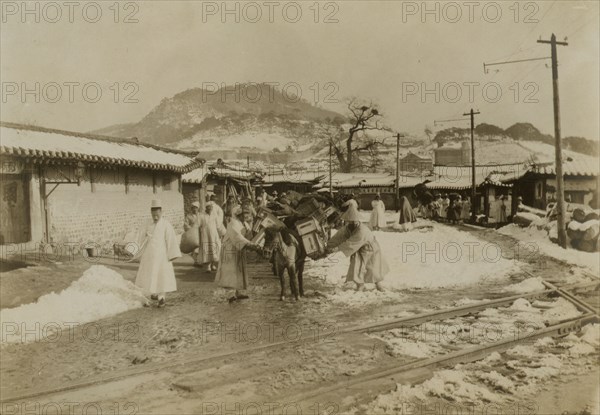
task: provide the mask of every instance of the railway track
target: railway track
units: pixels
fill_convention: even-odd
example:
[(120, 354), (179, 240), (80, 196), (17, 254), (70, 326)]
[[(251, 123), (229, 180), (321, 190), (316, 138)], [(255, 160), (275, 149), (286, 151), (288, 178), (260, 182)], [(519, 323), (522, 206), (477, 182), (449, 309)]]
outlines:
[[(523, 341), (548, 336), (562, 336), (578, 330), (585, 324), (598, 320), (597, 310), (572, 295), (566, 290), (567, 286), (559, 288), (547, 283), (548, 289), (524, 294), (509, 296), (465, 306), (456, 307), (372, 324), (349, 326), (335, 332), (335, 336), (357, 333), (368, 334), (417, 325), (433, 321), (441, 321), (453, 318), (474, 315), (486, 309), (510, 306), (516, 299), (539, 300), (554, 296), (560, 296), (573, 304), (582, 314), (576, 318), (561, 322), (526, 335), (521, 338), (506, 340), (483, 346), (454, 351), (442, 356), (399, 364), (379, 370), (373, 370), (361, 373), (349, 380), (302, 392), (294, 397), (286, 396), (286, 402), (293, 398), (297, 403), (308, 399), (335, 393), (341, 389), (353, 387), (379, 379), (392, 376), (396, 379), (415, 377), (415, 371), (423, 369), (431, 369), (478, 360), (495, 351), (505, 350)], [(291, 346), (307, 343), (315, 340), (314, 336), (308, 335), (299, 339), (278, 341), (246, 348), (242, 350), (215, 354), (194, 359), (183, 359), (142, 367), (138, 367), (87, 379), (50, 389), (34, 390), (19, 395), (9, 396), (3, 395), (0, 399), (1, 403), (21, 402), (36, 398), (46, 397), (66, 392), (81, 390), (142, 375), (164, 371), (177, 370), (179, 374), (191, 373), (209, 367), (216, 367), (223, 361), (238, 358), (244, 358), (250, 355)], [(586, 284), (578, 287), (594, 286), (598, 284)]]

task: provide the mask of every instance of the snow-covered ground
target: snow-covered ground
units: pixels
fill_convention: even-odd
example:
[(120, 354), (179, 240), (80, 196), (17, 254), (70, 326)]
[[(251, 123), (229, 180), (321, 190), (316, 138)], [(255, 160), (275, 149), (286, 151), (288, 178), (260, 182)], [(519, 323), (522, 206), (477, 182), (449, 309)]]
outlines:
[[(586, 325), (578, 335), (573, 333), (562, 339), (542, 338), (531, 344), (517, 345), (502, 355), (495, 352), (483, 360), (469, 364), (460, 364), (451, 369), (436, 371), (433, 377), (418, 385), (406, 385), (398, 384), (395, 391), (380, 395), (372, 402), (364, 407), (357, 408), (356, 412), (390, 414), (403, 413), (427, 413), (421, 410), (435, 408), (435, 413), (539, 413), (536, 409), (535, 395), (548, 383), (569, 375), (579, 375), (588, 371), (596, 364), (600, 345), (600, 324)], [(429, 357), (430, 349), (412, 346), (403, 348), (420, 357)], [(600, 413), (598, 398), (592, 397), (587, 405), (586, 413), (595, 414)], [(587, 402), (579, 402), (584, 407)]]
[(25, 304), (15, 308), (0, 310), (0, 322), (2, 326), (2, 336), (1, 343), (24, 343), (34, 341), (50, 340), (59, 336), (59, 331), (72, 329), (77, 326), (121, 313), (131, 309), (142, 307), (145, 299), (140, 289), (113, 270), (101, 265), (93, 265), (85, 271), (81, 277), (72, 283), (69, 287), (58, 293), (53, 292), (42, 296), (35, 303)]
[(522, 228), (513, 223), (498, 229), (498, 232), (504, 235), (511, 236), (527, 246), (529, 250), (534, 249), (538, 252), (555, 258), (575, 266), (582, 267), (590, 271), (597, 276), (600, 272), (600, 253), (593, 253), (581, 251), (574, 249), (563, 249), (549, 240), (547, 232), (543, 229), (539, 229), (535, 226), (530, 226), (526, 228)]
[[(392, 290), (417, 289), (433, 289), (466, 286), (486, 281), (506, 279), (520, 268), (515, 261), (504, 258), (500, 247), (480, 239), (466, 232), (430, 221), (419, 220), (416, 228), (408, 232), (395, 232), (375, 231), (374, 233), (391, 270), (385, 278), (383, 285)], [(340, 251), (327, 258), (309, 262), (305, 270), (305, 276), (319, 278), (341, 287), (344, 283), (349, 261)], [(348, 296), (348, 302), (363, 302), (370, 299), (377, 300), (387, 299), (391, 294), (383, 293), (354, 293), (349, 290), (336, 293), (333, 299), (343, 302), (343, 297)]]

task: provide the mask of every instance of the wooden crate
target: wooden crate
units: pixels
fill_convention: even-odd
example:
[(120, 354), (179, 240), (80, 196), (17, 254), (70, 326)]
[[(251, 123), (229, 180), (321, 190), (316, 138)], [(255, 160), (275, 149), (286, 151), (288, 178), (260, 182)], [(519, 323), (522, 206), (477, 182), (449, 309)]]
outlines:
[(322, 257), (325, 251), (325, 245), (321, 238), (317, 232), (301, 235), (302, 242), (307, 255), (312, 258), (317, 258)]
[(300, 221), (297, 221), (295, 225), (296, 229), (300, 235), (303, 235), (311, 233), (321, 229), (320, 228), (318, 221), (311, 217), (308, 218)]

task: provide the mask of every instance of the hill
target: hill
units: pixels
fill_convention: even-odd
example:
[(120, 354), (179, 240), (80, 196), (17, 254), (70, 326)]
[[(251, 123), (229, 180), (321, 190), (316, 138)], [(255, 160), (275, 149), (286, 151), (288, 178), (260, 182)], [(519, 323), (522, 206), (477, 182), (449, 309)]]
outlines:
[[(476, 126), (475, 131), (475, 138), (479, 143), (488, 142), (503, 142), (508, 143), (512, 141), (519, 143), (528, 141), (541, 142), (550, 145), (554, 145), (554, 136), (541, 133), (537, 128), (530, 123), (516, 123), (505, 130), (495, 125), (482, 123)], [(597, 155), (599, 150), (599, 143), (583, 137), (574, 137), (570, 136), (562, 139), (564, 149), (584, 154), (593, 155)], [(470, 138), (470, 130), (466, 128), (460, 128), (452, 127), (437, 132), (433, 140), (440, 146), (446, 143), (459, 142)]]
[(346, 119), (340, 114), (314, 106), (307, 101), (285, 93), (267, 84), (238, 84), (224, 87), (216, 91), (209, 91), (198, 88), (190, 89), (164, 99), (138, 123), (115, 125), (94, 132), (121, 137), (137, 137), (141, 140), (160, 145), (170, 145), (180, 149), (199, 150), (245, 149), (249, 150), (266, 151), (291, 149), (295, 150), (311, 148), (331, 128), (338, 128)]

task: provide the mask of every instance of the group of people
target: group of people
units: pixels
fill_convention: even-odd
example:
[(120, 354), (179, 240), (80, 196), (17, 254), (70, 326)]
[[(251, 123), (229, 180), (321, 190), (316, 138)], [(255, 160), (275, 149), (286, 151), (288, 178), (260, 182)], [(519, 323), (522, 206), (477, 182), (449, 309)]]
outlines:
[[(416, 222), (416, 216), (408, 199), (403, 195), (399, 200), (399, 207), (398, 205), (399, 217), (398, 222), (394, 224), (393, 228), (404, 232), (411, 230), (414, 222)], [(387, 227), (387, 221), (385, 215), (385, 204), (380, 195), (379, 192), (371, 203), (371, 207), (372, 207), (368, 223), (371, 230), (377, 231)], [(352, 207), (358, 210), (358, 203), (355, 198), (355, 194), (350, 194), (349, 199), (342, 205), (347, 208)]]
[(421, 212), (423, 217), (442, 222), (447, 222), (453, 224), (457, 224), (462, 221), (466, 221), (470, 218), (471, 204), (468, 197), (463, 198), (461, 195), (456, 194), (452, 195), (436, 193), (434, 196), (434, 200), (428, 205), (421, 205)]
[[(256, 212), (252, 202), (247, 200), (237, 203), (236, 198), (229, 198), (222, 209), (216, 202), (213, 195), (207, 203), (204, 212), (200, 212), (200, 204), (196, 202), (192, 203), (191, 211), (185, 218), (184, 229), (198, 228), (201, 244), (192, 254), (196, 267), (206, 263), (206, 271), (216, 271), (215, 281), (218, 286), (233, 290), (233, 295), (229, 298), (229, 302), (247, 299), (248, 280), (247, 254), (248, 250), (261, 251), (262, 247), (252, 241), (252, 225)], [(177, 236), (171, 223), (163, 217), (162, 204), (160, 200), (152, 200), (150, 211), (152, 220), (142, 226), (138, 233), (138, 249), (133, 258), (140, 261), (135, 283), (145, 293), (150, 295), (150, 299), (158, 302), (158, 307), (164, 307), (166, 293), (176, 291), (176, 280), (172, 261), (182, 256)], [(326, 244), (326, 255), (339, 251), (351, 259), (346, 278), (347, 282), (355, 282), (357, 290), (362, 291), (365, 283), (374, 283), (377, 289), (383, 291), (381, 283), (390, 269), (382, 255), (381, 248), (370, 228), (361, 222), (357, 204), (355, 200), (349, 203), (341, 218), (345, 223)], [(380, 210), (381, 218), (385, 210)]]
[[(200, 204), (196, 202), (192, 203), (191, 212), (186, 215), (183, 229), (198, 228), (200, 245), (192, 254), (195, 266), (206, 264), (206, 271), (216, 271), (216, 281), (218, 285), (234, 290), (233, 300), (249, 298), (241, 291), (247, 289), (248, 283), (245, 249), (258, 250), (262, 248), (251, 241), (252, 225), (256, 212), (252, 203), (244, 200), (240, 205), (234, 198), (229, 198), (222, 209), (216, 202), (213, 195), (206, 204), (204, 212), (200, 212)], [(137, 235), (137, 251), (131, 260), (139, 259), (140, 263), (136, 277), (135, 284), (153, 300), (158, 301), (158, 307), (164, 307), (166, 293), (176, 291), (176, 281), (172, 261), (182, 256), (179, 242), (172, 224), (163, 217), (162, 204), (159, 199), (152, 200), (150, 211), (152, 220), (142, 226)]]

